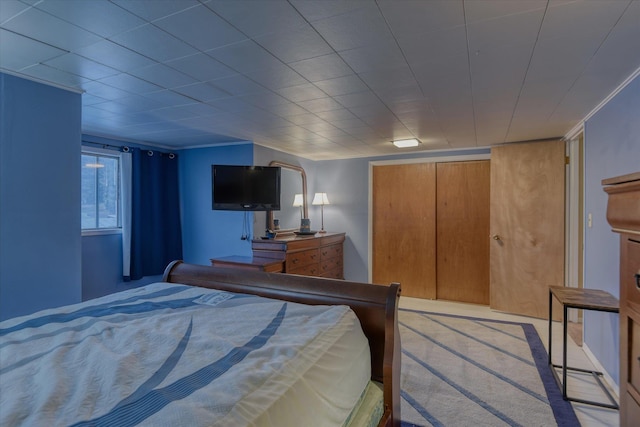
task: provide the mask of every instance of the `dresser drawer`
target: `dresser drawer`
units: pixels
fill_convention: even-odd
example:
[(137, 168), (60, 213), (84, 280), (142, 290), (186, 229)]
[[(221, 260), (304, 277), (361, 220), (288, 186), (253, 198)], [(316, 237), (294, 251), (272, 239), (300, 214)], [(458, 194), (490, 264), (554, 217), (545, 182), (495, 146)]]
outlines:
[(343, 248), (342, 244), (327, 246), (320, 248), (320, 259), (322, 260), (339, 257), (342, 258), (343, 256)]
[(320, 276), (322, 277), (334, 279), (343, 279), (343, 268), (338, 268), (340, 269), (336, 269), (323, 272)]
[(628, 358), (628, 381), (631, 386), (640, 397), (640, 323), (636, 322), (632, 317), (628, 317), (628, 331), (629, 345)]
[(301, 251), (297, 252), (287, 253), (286, 258), (286, 272), (292, 272), (292, 271), (311, 264), (317, 264), (319, 261), (319, 249), (308, 249), (310, 250)]
[(320, 264), (320, 268), (321, 274), (325, 274), (324, 273), (329, 271), (338, 269), (342, 269), (343, 265), (343, 258), (334, 257), (332, 258), (326, 259), (321, 261)]
[(640, 312), (640, 240), (635, 240), (627, 237), (626, 242), (626, 255), (627, 257), (624, 269), (621, 275), (621, 284), (624, 288), (622, 292), (626, 298), (626, 302), (637, 311)]
[(312, 236), (302, 236), (291, 233), (284, 233), (273, 239), (253, 239), (252, 244), (253, 258), (273, 260), (276, 265), (278, 260), (285, 273), (312, 276), (319, 276), (343, 279), (343, 243), (345, 239), (345, 233), (325, 232), (327, 233), (318, 233)]
[(286, 272), (289, 274), (303, 275), (308, 276), (320, 276), (321, 272), (318, 263), (309, 264), (304, 266), (291, 269), (288, 268)]
[(622, 427), (623, 426), (636, 426), (638, 421), (640, 418), (640, 403), (636, 401), (630, 393), (626, 393), (625, 410), (626, 413), (620, 413)]

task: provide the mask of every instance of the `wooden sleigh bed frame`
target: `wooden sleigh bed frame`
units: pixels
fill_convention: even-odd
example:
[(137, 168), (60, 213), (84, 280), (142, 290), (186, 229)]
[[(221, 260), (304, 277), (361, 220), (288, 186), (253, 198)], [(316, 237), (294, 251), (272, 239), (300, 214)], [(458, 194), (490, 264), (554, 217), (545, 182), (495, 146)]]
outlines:
[(364, 333), (368, 338), (370, 347), (372, 379), (383, 384), (384, 414), (378, 426), (400, 426), (400, 338), (398, 326), (398, 303), (401, 285), (394, 283), (386, 286), (340, 280), (294, 275), (187, 264), (181, 261), (173, 261), (164, 272), (163, 281), (239, 293), (250, 294), (292, 302), (315, 305), (349, 305), (359, 319)]

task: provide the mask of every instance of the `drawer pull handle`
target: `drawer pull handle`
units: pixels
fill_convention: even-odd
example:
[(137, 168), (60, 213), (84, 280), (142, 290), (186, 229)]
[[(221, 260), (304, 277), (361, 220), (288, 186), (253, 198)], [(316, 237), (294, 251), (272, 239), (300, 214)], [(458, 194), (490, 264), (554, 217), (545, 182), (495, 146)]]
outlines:
[(635, 275), (636, 285), (637, 288), (640, 289), (640, 273), (636, 273)]

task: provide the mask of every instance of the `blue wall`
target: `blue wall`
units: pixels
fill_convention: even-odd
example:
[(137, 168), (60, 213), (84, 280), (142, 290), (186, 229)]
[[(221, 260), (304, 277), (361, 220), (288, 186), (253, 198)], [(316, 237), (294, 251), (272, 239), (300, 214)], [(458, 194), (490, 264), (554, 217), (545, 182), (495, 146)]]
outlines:
[[(640, 171), (640, 76), (636, 78), (586, 122), (584, 139), (585, 151), (585, 215), (592, 214), (592, 228), (585, 229), (585, 267), (584, 284), (585, 288), (602, 289), (619, 298), (619, 235), (612, 232), (606, 218), (607, 195), (603, 190), (601, 180), (608, 178)], [(586, 311), (584, 317), (585, 344), (619, 385), (619, 334), (618, 315)]]
[[(241, 240), (245, 212), (225, 211), (212, 211), (211, 164), (253, 165), (253, 143), (243, 144), (209, 148), (182, 150), (179, 156), (179, 175), (182, 211), (183, 258), (186, 262), (198, 264), (209, 265), (211, 258), (233, 255), (251, 256), (251, 239)], [(247, 224), (252, 235), (253, 233), (253, 213), (247, 213)]]
[(123, 266), (122, 251), (122, 236), (120, 232), (116, 234), (96, 235), (82, 236), (82, 299), (86, 300), (110, 294), (119, 290), (118, 286), (123, 279), (122, 270)]
[(79, 302), (81, 298), (80, 165), (81, 119), (81, 95), (0, 73), (0, 320), (31, 313), (41, 309)]

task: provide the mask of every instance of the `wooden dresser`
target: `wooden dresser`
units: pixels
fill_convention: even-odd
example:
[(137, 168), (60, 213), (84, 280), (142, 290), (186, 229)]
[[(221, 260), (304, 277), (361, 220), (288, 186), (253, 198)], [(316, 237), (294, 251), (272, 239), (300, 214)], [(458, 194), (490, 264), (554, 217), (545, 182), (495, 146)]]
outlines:
[(292, 234), (267, 240), (257, 239), (252, 241), (253, 258), (284, 260), (283, 272), (293, 274), (344, 279), (343, 264), (343, 245), (345, 238), (345, 233), (336, 233), (326, 232), (308, 236), (304, 236)]
[(604, 189), (608, 194), (607, 219), (614, 232), (620, 233), (620, 419), (620, 426), (636, 426), (640, 417), (640, 172), (603, 180)]

